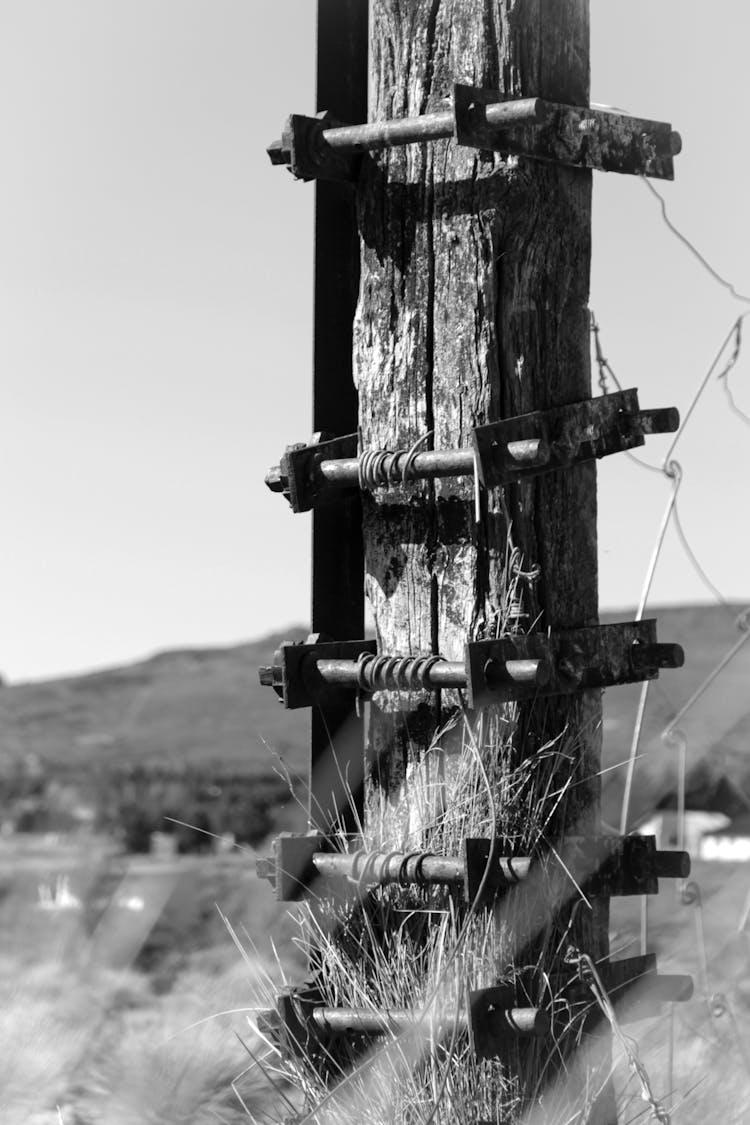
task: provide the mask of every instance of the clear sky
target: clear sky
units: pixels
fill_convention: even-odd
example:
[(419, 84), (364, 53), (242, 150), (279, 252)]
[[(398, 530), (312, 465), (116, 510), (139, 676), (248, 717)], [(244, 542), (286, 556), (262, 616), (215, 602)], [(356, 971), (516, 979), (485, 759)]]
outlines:
[[(289, 112), (314, 110), (314, 0), (0, 0), (0, 353), (3, 544), (0, 560), (0, 670), (8, 679), (34, 678), (131, 660), (163, 647), (232, 643), (308, 617), (308, 517), (294, 516), (263, 486), (263, 475), (288, 443), (310, 435), (312, 190), (268, 163), (264, 150)], [(592, 100), (672, 123), (684, 136), (674, 184), (661, 185), (673, 220), (739, 289), (750, 289), (748, 193), (750, 149), (746, 141), (746, 57), (750, 18), (743, 0), (632, 0), (628, 5), (592, 0)], [(623, 385), (639, 387), (642, 406), (687, 405), (741, 306), (715, 284), (662, 224), (657, 203), (636, 178), (595, 175), (592, 297), (607, 356)], [(750, 539), (746, 490), (750, 474), (750, 429), (730, 413), (719, 385), (710, 385), (675, 452), (685, 469), (679, 512), (695, 553), (726, 597), (750, 600)], [(631, 608), (637, 603), (669, 488), (668, 481), (617, 456), (600, 463), (601, 606)], [(652, 603), (711, 600), (670, 531), (653, 586)], [(750, 340), (732, 377), (737, 400), (750, 413)], [(668, 441), (655, 438), (646, 453), (656, 463)]]

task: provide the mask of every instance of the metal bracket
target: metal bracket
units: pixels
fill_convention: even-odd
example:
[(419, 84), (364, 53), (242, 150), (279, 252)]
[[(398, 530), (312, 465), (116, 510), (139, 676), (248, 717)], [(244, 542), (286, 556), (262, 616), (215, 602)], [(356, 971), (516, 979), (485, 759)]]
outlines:
[(270, 145), (267, 151), (272, 164), (287, 164), (293, 176), (306, 182), (317, 179), (351, 182), (357, 179), (360, 160), (356, 155), (339, 153), (326, 143), (324, 132), (342, 125), (325, 110), (316, 116), (309, 116), (292, 114), (287, 118), (281, 140)]
[(314, 854), (333, 851), (333, 844), (330, 838), (318, 833), (297, 834), (283, 831), (273, 841), (273, 854), (269, 857), (257, 857), (256, 862), (256, 873), (259, 878), (269, 879), (274, 888), (276, 901), (296, 901), (304, 897), (313, 883), (319, 876), (313, 861)]
[[(651, 434), (674, 432), (679, 428), (679, 412), (673, 408), (640, 411), (636, 388), (623, 391), (544, 411), (536, 411), (475, 428), (472, 433), (472, 443), (477, 455), (481, 482), (488, 488), (525, 480), (546, 472), (567, 468), (574, 464), (633, 449), (644, 444), (644, 437)], [(520, 465), (507, 453), (512, 444), (536, 439), (548, 448), (549, 455), (545, 463), (540, 465)]]
[[(301, 644), (285, 643), (275, 652), (273, 665), (259, 669), (260, 684), (273, 687), (288, 709), (339, 704), (352, 691), (406, 691), (465, 690), (470, 709), (490, 703), (531, 700), (543, 696), (557, 695), (658, 678), (660, 668), (681, 668), (685, 655), (679, 644), (657, 644), (655, 619), (613, 624), (556, 632), (523, 634), (466, 643), (464, 663), (448, 661), (441, 657), (388, 657), (376, 655), (376, 640), (328, 641), (314, 634)], [(366, 654), (372, 658), (363, 663), (358, 659)]]
[[(585, 894), (591, 897), (616, 897), (657, 894), (659, 890), (658, 878), (687, 878), (690, 872), (690, 857), (686, 851), (658, 851), (655, 836), (611, 836), (607, 837), (567, 837), (556, 850), (566, 867), (580, 883)], [(551, 853), (548, 863), (556, 863), (555, 854)]]
[(341, 488), (332, 488), (316, 470), (322, 461), (353, 458), (357, 456), (357, 433), (337, 438), (325, 432), (315, 433), (310, 443), (300, 443), (287, 446), (279, 466), (272, 467), (264, 481), (271, 491), (282, 493), (295, 513), (305, 512), (323, 503), (339, 499)]
[(548, 1034), (550, 1027), (549, 1015), (541, 1008), (519, 1006), (514, 989), (506, 985), (469, 991), (468, 999), (470, 1016), (471, 1038), (476, 1058), (483, 1059), (497, 1057), (506, 1051), (508, 1043), (515, 1039), (544, 1036)]
[[(564, 694), (657, 678), (660, 668), (680, 668), (684, 662), (684, 652), (678, 644), (657, 644), (656, 620), (595, 626), (548, 634), (535, 633), (467, 643), (465, 647), (468, 704), (471, 709), (492, 701), (533, 699), (539, 696)], [(550, 669), (547, 683), (508, 683), (505, 671), (508, 661), (539, 660)]]
[(350, 693), (341, 685), (325, 681), (316, 666), (319, 659), (356, 661), (361, 653), (376, 653), (376, 640), (329, 641), (324, 639), (321, 634), (311, 634), (304, 643), (284, 642), (274, 654), (274, 664), (259, 668), (259, 677), (261, 685), (273, 687), (286, 709), (295, 709), (317, 705), (322, 707), (333, 706), (348, 698)]
[[(573, 464), (640, 447), (646, 435), (675, 432), (679, 426), (679, 412), (674, 408), (640, 410), (636, 388), (544, 411), (537, 411), (477, 427), (472, 432), (472, 449), (422, 451), (410, 458), (406, 450), (384, 451), (377, 484), (390, 487), (406, 471), (408, 482), (452, 476), (473, 476), (478, 461), (480, 478), (486, 488), (527, 481), (549, 471), (565, 469)], [(288, 446), (279, 466), (273, 467), (265, 477), (268, 488), (284, 495), (295, 512), (302, 512), (339, 498), (343, 490), (359, 488), (360, 475), (357, 434), (335, 438), (325, 433), (317, 433), (310, 442)]]
[(464, 841), (465, 868), (464, 893), (467, 903), (475, 902), (482, 887), (481, 905), (489, 903), (516, 883), (522, 882), (534, 868), (560, 869), (574, 878), (589, 898), (603, 898), (658, 894), (659, 890), (658, 878), (687, 878), (690, 872), (690, 857), (686, 851), (657, 851), (655, 836), (567, 837), (557, 848), (534, 860), (527, 857), (503, 857), (490, 864), (491, 840), (473, 837)]
[(327, 113), (314, 118), (294, 114), (287, 120), (281, 140), (271, 144), (267, 151), (273, 164), (286, 164), (297, 178), (305, 180), (316, 178), (354, 180), (357, 176), (357, 159), (361, 154), (407, 144), (452, 139), (459, 145), (502, 152), (578, 168), (589, 168), (668, 179), (674, 178), (673, 157), (681, 151), (681, 139), (668, 123), (635, 118), (620, 113), (545, 101), (538, 98), (506, 99), (502, 93), (460, 84), (454, 85), (454, 107), (443, 112), (340, 127)]
[(530, 125), (505, 124), (493, 116), (493, 108), (511, 105), (500, 92), (458, 84), (454, 88), (455, 132), (457, 144), (511, 153), (533, 159), (577, 167), (641, 175), (670, 180), (674, 178), (673, 157), (681, 152), (681, 139), (668, 123), (636, 118), (624, 114), (587, 107), (576, 107), (537, 99), (538, 123)]
[(688, 878), (691, 860), (685, 851), (659, 851), (654, 836), (600, 837), (569, 837), (553, 850), (534, 860), (527, 856), (502, 856), (499, 844), (487, 838), (464, 838), (461, 856), (444, 856), (417, 852), (403, 853), (396, 851), (342, 852), (333, 839), (318, 833), (296, 834), (283, 832), (273, 841), (273, 855), (255, 860), (257, 875), (273, 883), (277, 901), (293, 901), (305, 895), (317, 879), (348, 879), (365, 887), (393, 884), (425, 886), (442, 885), (462, 891), (465, 902), (482, 906), (492, 905), (496, 897), (527, 878), (532, 868), (569, 872), (589, 897), (607, 897), (658, 893), (658, 878)]
[(308, 980), (298, 985), (285, 987), (275, 998), (275, 1007), (258, 1013), (258, 1026), (261, 1032), (274, 1041), (286, 1056), (316, 1059), (321, 1053), (320, 1036), (312, 1018), (313, 1010), (324, 1002), (315, 980)]
[(549, 1015), (540, 1008), (519, 1006), (512, 988), (505, 986), (469, 991), (468, 1011), (451, 1009), (420, 1017), (420, 1013), (406, 1009), (346, 1008), (326, 1006), (315, 983), (307, 981), (301, 986), (284, 989), (276, 999), (275, 1008), (262, 1012), (258, 1021), (262, 1032), (275, 1040), (282, 1052), (299, 1057), (328, 1056), (337, 1036), (352, 1036), (407, 1035), (422, 1024), (430, 1033), (443, 1037), (451, 1035), (455, 1030), (463, 1034), (469, 1033), (478, 1058), (491, 1058), (504, 1054), (513, 1040), (547, 1035), (550, 1027)]
[[(346, 1008), (326, 1006), (315, 980), (308, 980), (297, 986), (287, 987), (278, 994), (274, 1007), (259, 1014), (258, 1023), (262, 1032), (276, 1042), (283, 1054), (310, 1059), (329, 1058), (337, 1036), (369, 1038), (382, 1035), (407, 1035), (420, 1024), (420, 1013), (406, 1009)], [(547, 1036), (552, 1022), (545, 1008), (519, 1005), (514, 987), (502, 985), (469, 991), (467, 1009), (438, 1012), (424, 1017), (424, 1025), (432, 1034), (449, 1035), (456, 1031), (468, 1035), (477, 1058), (501, 1057), (514, 1039)], [(691, 976), (657, 973), (655, 955), (648, 955), (600, 963), (595, 967), (621, 1022), (650, 1018), (659, 1014), (663, 1003), (689, 1000), (694, 990)], [(555, 1018), (563, 1024), (557, 1034), (568, 1031), (572, 1017), (582, 1017), (584, 1030), (592, 1032), (603, 1017), (584, 978), (571, 968), (571, 972), (558, 971), (547, 978), (555, 998), (575, 1010)], [(534, 995), (533, 978), (529, 973), (525, 988), (528, 995)]]

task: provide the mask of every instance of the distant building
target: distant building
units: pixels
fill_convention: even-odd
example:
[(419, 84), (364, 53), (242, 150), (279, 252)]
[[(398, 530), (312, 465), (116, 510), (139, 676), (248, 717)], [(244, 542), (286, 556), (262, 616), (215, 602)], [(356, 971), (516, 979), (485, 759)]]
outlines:
[[(694, 858), (721, 858), (718, 854), (704, 856), (704, 839), (715, 836), (720, 840), (720, 835), (734, 823), (747, 817), (750, 826), (750, 804), (741, 791), (726, 777), (721, 777), (709, 784), (697, 777), (689, 780), (685, 796), (684, 839), (680, 841), (680, 832), (677, 791), (672, 791), (660, 800), (654, 811), (638, 825), (636, 831), (642, 835), (655, 835), (658, 848), (671, 849), (682, 845)], [(735, 845), (717, 843), (708, 847), (728, 851)], [(739, 842), (734, 850), (742, 849)], [(750, 837), (748, 855), (750, 859)]]
[(730, 818), (724, 814), (708, 812), (701, 810), (685, 810), (684, 839), (680, 841), (679, 818), (676, 810), (667, 809), (655, 811), (636, 828), (639, 835), (652, 835), (656, 837), (656, 845), (658, 849), (675, 849), (681, 846), (693, 856), (700, 854), (702, 840), (705, 835), (721, 829), (730, 823)]
[(726, 825), (704, 834), (700, 846), (700, 858), (707, 860), (734, 861), (750, 861), (750, 813), (746, 813), (734, 819)]

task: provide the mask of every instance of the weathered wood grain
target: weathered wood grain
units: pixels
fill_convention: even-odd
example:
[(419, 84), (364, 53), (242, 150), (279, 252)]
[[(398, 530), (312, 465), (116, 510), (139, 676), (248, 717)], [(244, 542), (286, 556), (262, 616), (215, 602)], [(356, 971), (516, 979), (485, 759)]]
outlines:
[[(446, 141), (388, 151), (368, 161), (359, 190), (362, 272), (354, 335), (354, 372), (360, 396), (360, 421), (365, 449), (404, 447), (434, 428), (434, 447), (468, 446), (472, 425), (584, 399), (590, 394), (587, 305), (590, 246), (590, 173), (501, 160), (497, 154), (472, 152)], [(410, 486), (399, 495), (365, 498), (366, 587), (383, 652), (441, 652), (447, 659), (460, 659), (466, 638), (491, 628), (502, 600), (509, 512), (512, 541), (523, 553), (525, 571), (540, 574), (525, 590), (525, 611), (543, 627), (590, 625), (597, 620), (594, 468), (581, 467), (487, 496), (482, 524), (474, 525), (472, 481), (451, 479)], [(496, 86), (517, 97), (541, 96), (585, 104), (588, 100), (587, 11), (581, 0), (527, 0), (513, 4), (376, 0), (371, 69), (371, 117), (433, 112), (450, 92), (454, 80)]]
[[(588, 333), (591, 173), (461, 148), (448, 140), (386, 151), (364, 161), (358, 191), (361, 268), (360, 293), (354, 328), (354, 367), (363, 449), (406, 447), (432, 429), (434, 448), (468, 446), (473, 425), (581, 400), (590, 395)], [(365, 582), (381, 652), (405, 654), (439, 652), (449, 660), (461, 659), (466, 638), (490, 634), (508, 599), (508, 543), (520, 549), (523, 560), (523, 610), (541, 629), (591, 625), (597, 623), (596, 468), (589, 463), (483, 496), (481, 524), (475, 524), (472, 481), (453, 479), (410, 485), (396, 494), (364, 496)], [(438, 112), (456, 81), (499, 89), (511, 97), (540, 97), (575, 105), (588, 105), (588, 0), (373, 0), (370, 119)], [(567, 805), (568, 829), (582, 835), (598, 829), (599, 695), (591, 692), (535, 706), (525, 719), (522, 754), (569, 730), (582, 731), (575, 797)], [(387, 695), (379, 699), (370, 730), (371, 752), (378, 758), (373, 783), (391, 793), (433, 732), (439, 718), (432, 701), (414, 696), (411, 714), (400, 715)], [(574, 931), (586, 950), (599, 957), (607, 950), (606, 906)], [(613, 1121), (611, 1105), (603, 1106), (599, 1122)]]

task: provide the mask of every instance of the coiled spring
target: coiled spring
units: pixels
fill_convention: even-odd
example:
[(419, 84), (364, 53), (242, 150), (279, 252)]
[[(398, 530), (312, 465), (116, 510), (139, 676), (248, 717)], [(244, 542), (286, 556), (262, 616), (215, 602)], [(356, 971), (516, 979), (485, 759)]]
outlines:
[[(420, 851), (403, 854), (397, 851), (389, 852), (367, 852), (363, 849), (354, 853), (351, 873), (348, 877), (349, 882), (354, 883), (362, 893), (368, 885), (383, 885), (394, 881), (404, 888), (414, 883), (422, 886), (428, 882), (423, 871), (424, 860), (432, 858), (433, 853)], [(398, 873), (395, 880), (391, 879), (389, 874), (390, 862), (395, 859), (399, 859)]]
[(357, 664), (357, 684), (359, 691), (368, 693), (387, 690), (396, 690), (411, 691), (423, 689), (430, 689), (429, 674), (434, 665), (443, 661), (443, 657), (434, 655), (426, 656), (409, 656), (405, 657), (360, 653)]
[[(361, 452), (358, 461), (359, 485), (361, 490), (373, 490), (379, 487), (385, 487), (407, 483), (415, 478), (414, 461), (421, 448), (432, 436), (433, 430), (417, 440), (409, 449), (385, 450), (370, 450)], [(399, 470), (400, 458), (405, 458), (402, 466)]]

